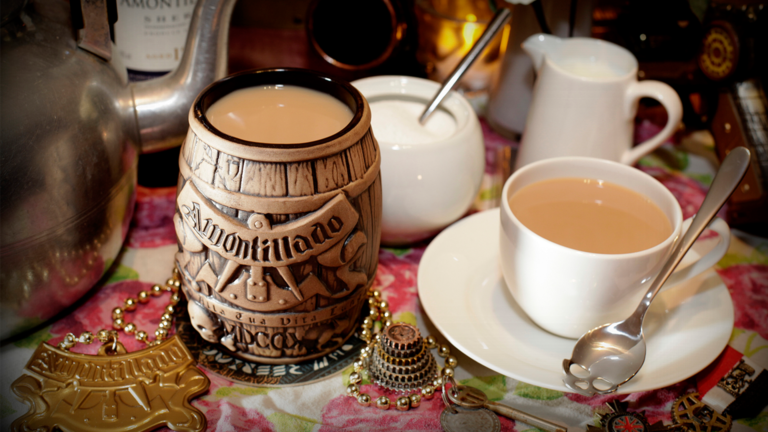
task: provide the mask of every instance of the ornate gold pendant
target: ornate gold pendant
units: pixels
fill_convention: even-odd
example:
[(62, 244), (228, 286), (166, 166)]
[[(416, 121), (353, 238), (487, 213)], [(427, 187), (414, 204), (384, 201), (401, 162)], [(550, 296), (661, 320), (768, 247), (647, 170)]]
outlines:
[(117, 341), (103, 345), (97, 356), (72, 353), (42, 342), (24, 368), (25, 373), (12, 384), (12, 391), (31, 408), (27, 413), (14, 421), (11, 428), (15, 431), (52, 430), (57, 427), (64, 431), (145, 431), (164, 426), (176, 431), (203, 431), (207, 424), (203, 414), (188, 403), (192, 398), (207, 391), (211, 382), (197, 367), (189, 351), (176, 335), (163, 342), (136, 352), (126, 353), (124, 347)]

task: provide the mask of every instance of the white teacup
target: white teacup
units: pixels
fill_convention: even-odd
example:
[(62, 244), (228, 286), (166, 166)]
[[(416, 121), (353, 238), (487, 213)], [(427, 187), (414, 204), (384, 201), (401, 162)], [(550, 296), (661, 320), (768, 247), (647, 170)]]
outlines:
[[(439, 109), (448, 114), (455, 120), (455, 130), (450, 135), (433, 142), (413, 143), (387, 140), (386, 135), (377, 130), (376, 102), (396, 100), (418, 102), (426, 106), (438, 91), (441, 84), (424, 79), (404, 76), (377, 76), (358, 80), (352, 83), (367, 99), (372, 108), (372, 126), (381, 151), (382, 201), (383, 206), (381, 243), (388, 245), (401, 245), (413, 243), (432, 236), (464, 215), (470, 208), (480, 188), (485, 166), (485, 156), (482, 132), (476, 114), (467, 100), (457, 92), (451, 92), (442, 102)], [(414, 114), (414, 122), (422, 112)]]
[[(501, 267), (505, 281), (515, 300), (533, 321), (549, 332), (569, 338), (577, 338), (587, 331), (599, 325), (624, 319), (635, 309), (683, 230), (689, 226), (690, 220), (683, 221), (681, 207), (669, 190), (654, 178), (634, 168), (615, 162), (595, 158), (575, 157), (562, 157), (535, 162), (516, 171), (506, 182), (502, 192), (500, 249)], [(530, 184), (549, 179), (574, 177), (603, 180), (624, 187), (648, 197), (660, 208), (672, 226), (672, 234), (658, 245), (638, 252), (621, 254), (603, 254), (580, 251), (557, 244), (538, 235), (522, 224), (510, 209), (509, 200), (518, 190)], [(665, 284), (665, 289), (700, 273), (714, 265), (725, 253), (729, 244), (730, 232), (727, 224), (718, 217), (708, 227), (719, 234), (719, 243), (707, 252), (697, 256), (697, 245), (689, 252), (681, 265)]]

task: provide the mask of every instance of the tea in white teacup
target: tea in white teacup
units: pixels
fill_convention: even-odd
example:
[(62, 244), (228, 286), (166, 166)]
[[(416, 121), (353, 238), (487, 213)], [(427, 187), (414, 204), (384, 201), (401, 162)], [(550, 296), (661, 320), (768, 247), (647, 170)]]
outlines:
[(524, 187), (512, 195), (509, 201), (510, 208), (519, 221), (536, 234), (559, 245), (586, 252), (606, 254), (618, 254), (638, 252), (660, 244), (672, 234), (671, 223), (659, 207), (649, 198), (639, 193), (607, 181), (585, 178), (557, 178), (537, 182)]

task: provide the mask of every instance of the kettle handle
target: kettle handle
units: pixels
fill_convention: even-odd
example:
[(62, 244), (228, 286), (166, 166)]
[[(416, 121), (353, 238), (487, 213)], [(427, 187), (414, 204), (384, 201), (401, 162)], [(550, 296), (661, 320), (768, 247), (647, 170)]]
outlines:
[(140, 137), (142, 153), (151, 153), (179, 146), (186, 137), (188, 130), (187, 118), (191, 107), (198, 94), (212, 82), (224, 77), (227, 71), (228, 40), (230, 19), (236, 0), (197, 0), (190, 24), (183, 54), (177, 67), (173, 72), (155, 79), (131, 83), (133, 99)]
[(660, 132), (651, 138), (625, 151), (621, 157), (620, 162), (629, 165), (634, 165), (640, 158), (654, 150), (666, 141), (676, 130), (682, 118), (682, 104), (678, 95), (672, 87), (659, 81), (647, 80), (630, 84), (625, 94), (626, 106), (626, 111), (630, 119), (634, 118), (639, 100), (643, 97), (648, 97), (659, 101), (666, 110), (668, 118), (666, 125)]
[(115, 0), (70, 0), (70, 11), (72, 24), (78, 35), (77, 43), (80, 48), (100, 57), (106, 61), (110, 61), (112, 57), (112, 42), (113, 26), (117, 19), (117, 8)]

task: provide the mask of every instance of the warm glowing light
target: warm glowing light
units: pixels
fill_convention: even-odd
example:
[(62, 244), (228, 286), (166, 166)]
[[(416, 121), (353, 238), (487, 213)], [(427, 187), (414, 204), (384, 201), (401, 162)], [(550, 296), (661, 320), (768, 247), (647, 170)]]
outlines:
[(510, 30), (511, 26), (508, 24), (504, 26), (503, 31), (501, 38), (501, 43), (499, 51), (500, 57), (504, 57), (503, 56), (507, 49), (508, 42)]
[[(429, 78), (438, 81), (443, 81), (481, 36), (493, 14), (489, 7), (488, 0), (473, 0), (458, 2), (450, 0), (428, 0), (425, 4), (432, 7), (416, 7), (420, 38), (426, 42), (419, 47), (420, 61), (426, 65)], [(487, 89), (493, 76), (493, 72), (497, 69), (506, 49), (510, 32), (510, 25), (505, 25), (502, 35), (496, 36), (473, 67), (469, 70), (460, 84), (461, 89), (473, 91)]]
[(475, 41), (481, 36), (484, 26), (472, 22), (468, 22), (463, 24), (462, 32), (463, 44), (461, 51), (462, 55), (468, 52), (472, 47)]
[(444, 26), (439, 29), (437, 40), (438, 40), (437, 47), (437, 54), (439, 58), (445, 57), (451, 54), (455, 50), (459, 43), (457, 36), (453, 30), (447, 26)]

